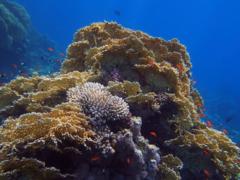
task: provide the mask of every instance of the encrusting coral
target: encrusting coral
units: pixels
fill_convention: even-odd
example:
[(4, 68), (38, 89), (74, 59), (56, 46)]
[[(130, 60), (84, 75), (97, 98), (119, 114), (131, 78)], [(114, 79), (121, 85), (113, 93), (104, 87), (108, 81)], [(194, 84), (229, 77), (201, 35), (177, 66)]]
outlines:
[(147, 35), (142, 32), (126, 29), (115, 23), (95, 23), (78, 31), (75, 36), (74, 41), (68, 48), (68, 55), (62, 66), (61, 73), (47, 77), (39, 76), (28, 78), (19, 77), (0, 89), (0, 114), (3, 124), (0, 129), (0, 159), (0, 179), (117, 179), (143, 179), (147, 180), (162, 179), (170, 180), (175, 179), (236, 179), (240, 172), (239, 148), (223, 133), (213, 129), (198, 121), (201, 117), (203, 102), (199, 94), (192, 85), (190, 69), (191, 65), (186, 49), (176, 40), (167, 41)]

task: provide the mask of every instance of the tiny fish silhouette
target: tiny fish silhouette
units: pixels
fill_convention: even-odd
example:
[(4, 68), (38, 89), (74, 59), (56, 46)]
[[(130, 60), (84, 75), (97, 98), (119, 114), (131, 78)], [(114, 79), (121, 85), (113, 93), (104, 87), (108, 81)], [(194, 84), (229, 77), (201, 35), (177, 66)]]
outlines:
[(49, 52), (53, 52), (54, 50), (54, 48), (50, 47), (48, 49)]

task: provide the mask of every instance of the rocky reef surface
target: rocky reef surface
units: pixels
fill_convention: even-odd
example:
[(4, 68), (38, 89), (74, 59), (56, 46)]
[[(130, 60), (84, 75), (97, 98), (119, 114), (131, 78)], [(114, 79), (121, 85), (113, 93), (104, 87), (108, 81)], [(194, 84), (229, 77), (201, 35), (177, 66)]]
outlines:
[(36, 179), (57, 180), (62, 179), (103, 180), (107, 179), (115, 180), (134, 179), (153, 180), (161, 179), (165, 180), (192, 179), (237, 179), (240, 172), (239, 148), (222, 132), (213, 129), (200, 121), (203, 107), (203, 102), (199, 94), (192, 84), (190, 69), (191, 65), (189, 57), (184, 46), (175, 39), (168, 41), (150, 36), (142, 32), (126, 29), (115, 23), (96, 23), (77, 31), (73, 43), (69, 45), (67, 57), (62, 65), (61, 72), (52, 76), (19, 77), (0, 88), (0, 115), (3, 123), (0, 129), (0, 179)]

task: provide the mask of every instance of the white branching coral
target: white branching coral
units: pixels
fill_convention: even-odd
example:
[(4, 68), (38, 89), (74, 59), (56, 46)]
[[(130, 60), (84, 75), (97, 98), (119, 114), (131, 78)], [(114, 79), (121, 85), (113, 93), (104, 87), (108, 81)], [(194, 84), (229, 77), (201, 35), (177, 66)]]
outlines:
[(77, 86), (73, 88), (69, 89), (67, 93), (68, 101), (79, 104), (83, 112), (90, 117), (98, 124), (106, 123), (108, 121), (115, 121), (122, 120), (127, 118), (129, 114), (129, 107), (127, 103), (120, 97), (116, 96), (114, 96), (102, 85), (98, 83), (97, 83), (88, 82), (80, 86)]

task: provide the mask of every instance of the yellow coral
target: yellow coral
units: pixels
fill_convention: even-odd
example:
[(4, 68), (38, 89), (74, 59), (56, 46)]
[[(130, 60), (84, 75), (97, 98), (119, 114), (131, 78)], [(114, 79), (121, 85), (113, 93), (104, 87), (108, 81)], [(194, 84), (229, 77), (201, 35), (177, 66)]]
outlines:
[(180, 136), (175, 139), (170, 141), (170, 144), (175, 144), (175, 145), (192, 147), (196, 146), (203, 150), (207, 150), (212, 156), (211, 160), (213, 161), (218, 168), (224, 175), (226, 179), (230, 179), (235, 177), (233, 175), (237, 175), (240, 171), (240, 167), (237, 161), (239, 157), (239, 148), (233, 144), (231, 140), (222, 132), (209, 128), (202, 124), (198, 129), (195, 129), (191, 132), (185, 132), (184, 135)]
[(119, 72), (122, 79), (139, 83), (144, 93), (153, 92), (157, 94), (163, 91), (174, 95), (174, 100), (181, 108), (182, 113), (179, 113), (179, 116), (174, 119), (179, 122), (180, 128), (189, 129), (192, 125), (192, 121), (197, 115), (197, 107), (194, 103), (191, 92), (191, 84), (189, 71), (191, 67), (191, 65), (188, 54), (184, 46), (180, 44), (177, 40), (167, 41), (158, 38), (154, 38), (141, 32), (137, 32), (122, 28), (120, 25), (113, 23), (97, 23), (80, 30), (76, 33), (74, 41), (69, 47), (68, 52), (68, 56), (62, 67), (62, 73), (72, 72), (73, 70), (80, 71), (92, 70), (94, 72), (100, 73), (103, 82), (106, 75), (111, 74), (111, 71), (116, 68)]
[(0, 139), (0, 143), (18, 143), (22, 141), (25, 141), (33, 139), (47, 138), (53, 136), (62, 136), (60, 135), (68, 133), (72, 135), (77, 135), (81, 137), (87, 137), (93, 135), (89, 129), (89, 131), (85, 130), (89, 128), (88, 124), (84, 115), (80, 113), (80, 108), (72, 104), (63, 104), (58, 106), (49, 113), (35, 113), (25, 114), (21, 116), (17, 119), (13, 119), (11, 118), (6, 120), (4, 126), (0, 128), (0, 132), (1, 136)]
[(169, 154), (167, 155), (162, 157), (162, 161), (159, 167), (159, 168), (162, 173), (161, 177), (159, 177), (159, 179), (170, 180), (180, 180), (181, 178), (179, 171), (182, 168), (183, 164), (179, 158), (175, 157), (171, 154)]
[(137, 95), (137, 94), (142, 92), (140, 85), (138, 82), (135, 82), (125, 81), (122, 83), (110, 81), (108, 85), (108, 90), (114, 94), (122, 93), (123, 94), (126, 96), (132, 96)]
[(44, 112), (49, 111), (49, 108), (64, 101), (64, 95), (68, 89), (77, 85), (81, 84), (95, 77), (91, 73), (74, 71), (76, 72), (72, 72), (53, 77), (37, 77), (27, 78), (19, 77), (15, 80), (12, 81), (4, 87), (2, 88), (2, 95), (0, 90), (0, 98), (2, 105), (0, 108), (3, 115), (7, 117), (14, 114), (19, 115), (26, 112)]

